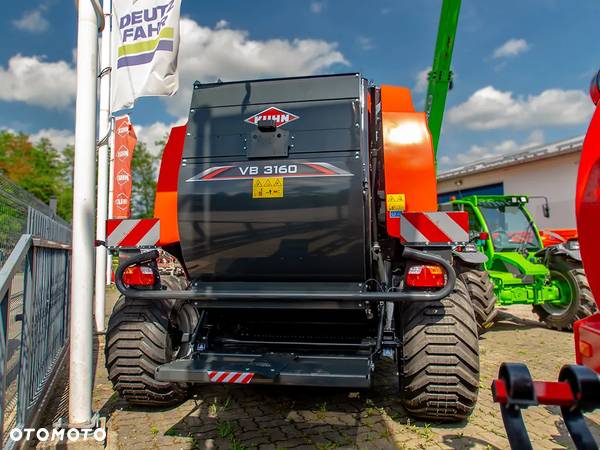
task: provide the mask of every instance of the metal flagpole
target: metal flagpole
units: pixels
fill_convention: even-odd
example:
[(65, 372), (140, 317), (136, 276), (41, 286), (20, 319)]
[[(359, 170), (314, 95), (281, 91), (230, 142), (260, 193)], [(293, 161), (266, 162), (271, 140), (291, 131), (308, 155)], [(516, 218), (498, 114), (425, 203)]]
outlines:
[(93, 354), (92, 341), (92, 321), (94, 249), (95, 165), (96, 148), (97, 84), (97, 58), (98, 24), (95, 10), (91, 0), (79, 0), (78, 6), (77, 69), (77, 85), (74, 168), (73, 218), (72, 260), (70, 338), (69, 423), (75, 425), (91, 423), (92, 411), (92, 358)]
[[(114, 159), (115, 155), (114, 142), (114, 129), (110, 137), (110, 144), (109, 151), (110, 149), (109, 168), (109, 172), (108, 199), (108, 214), (107, 218), (112, 220), (113, 216), (113, 194), (114, 172)], [(112, 282), (112, 258), (108, 257), (106, 261), (105, 271), (106, 277), (106, 285), (110, 285)]]
[[(110, 26), (111, 0), (103, 0), (103, 12), (105, 19), (105, 26), (102, 32), (102, 36), (100, 84), (99, 135), (103, 140), (98, 150), (98, 178), (97, 201), (96, 235), (97, 241), (105, 241), (106, 235), (106, 228), (105, 223), (107, 218), (109, 169), (109, 156), (108, 152), (110, 137), (110, 83), (111, 31)], [(107, 262), (107, 249), (102, 246), (96, 246), (95, 286), (95, 323), (97, 332), (104, 332), (106, 272)]]

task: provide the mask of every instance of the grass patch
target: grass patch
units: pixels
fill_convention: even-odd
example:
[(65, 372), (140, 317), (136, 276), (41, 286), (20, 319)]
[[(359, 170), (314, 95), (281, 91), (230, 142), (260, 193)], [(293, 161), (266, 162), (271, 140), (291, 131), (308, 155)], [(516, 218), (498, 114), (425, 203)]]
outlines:
[(234, 428), (232, 423), (228, 421), (222, 421), (224, 422), (219, 422), (216, 429), (217, 435), (222, 438), (230, 438), (228, 439), (234, 438)]
[(248, 448), (235, 439), (231, 439), (230, 441), (230, 445), (229, 449), (232, 450), (247, 450)]
[(317, 405), (317, 409), (316, 413), (315, 413), (318, 419), (321, 420), (325, 419), (325, 418), (327, 411), (327, 404), (325, 401)]

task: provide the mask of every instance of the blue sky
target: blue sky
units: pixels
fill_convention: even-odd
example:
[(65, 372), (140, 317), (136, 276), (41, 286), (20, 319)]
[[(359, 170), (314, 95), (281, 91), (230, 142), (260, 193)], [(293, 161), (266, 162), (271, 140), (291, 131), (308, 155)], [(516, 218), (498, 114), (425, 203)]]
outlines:
[[(130, 113), (141, 139), (151, 143), (165, 132), (171, 124), (184, 120), (192, 81), (197, 78), (203, 81), (304, 74), (359, 71), (374, 82), (407, 86), (414, 90), (414, 100), (418, 110), (423, 108), (423, 77), (432, 61), (441, 0), (400, 1), (384, 0), (257, 1), (227, 0), (220, 2), (182, 0), (181, 86), (179, 95), (168, 99), (141, 99)], [(600, 66), (598, 58), (600, 37), (600, 5), (594, 0), (539, 0), (494, 2), (477, 0), (463, 0), (454, 57), (455, 85), (448, 98), (446, 119), (440, 144), (440, 161), (443, 168), (461, 165), (480, 158), (513, 151), (525, 146), (565, 139), (584, 133), (592, 110), (587, 94), (588, 81)], [(73, 0), (7, 1), (1, 20), (0, 75), (0, 127), (33, 134), (35, 139), (47, 135), (60, 147), (72, 139), (74, 120), (76, 13)]]

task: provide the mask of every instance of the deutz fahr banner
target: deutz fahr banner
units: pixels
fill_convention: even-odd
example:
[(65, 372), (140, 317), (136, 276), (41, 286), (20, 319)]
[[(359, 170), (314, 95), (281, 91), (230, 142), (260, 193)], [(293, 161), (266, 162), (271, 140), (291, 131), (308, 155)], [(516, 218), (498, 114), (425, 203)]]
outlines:
[(130, 217), (131, 207), (132, 177), (131, 165), (134, 149), (137, 142), (137, 138), (130, 120), (129, 116), (125, 115), (115, 119), (114, 159), (113, 206), (113, 218), (118, 219), (126, 219)]
[(113, 0), (112, 25), (112, 69), (111, 108), (112, 112), (132, 108), (137, 97), (161, 95), (173, 95), (178, 89), (177, 61), (179, 42), (179, 21), (181, 0)]

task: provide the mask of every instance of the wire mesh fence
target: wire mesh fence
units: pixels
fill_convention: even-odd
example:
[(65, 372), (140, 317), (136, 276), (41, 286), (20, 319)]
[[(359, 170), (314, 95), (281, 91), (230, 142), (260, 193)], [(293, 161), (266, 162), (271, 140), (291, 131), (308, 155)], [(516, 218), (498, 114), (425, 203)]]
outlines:
[(33, 426), (42, 400), (51, 387), (52, 376), (67, 347), (68, 335), (71, 258), (71, 230), (69, 225), (53, 213), (50, 208), (0, 175), (0, 446), (6, 449), (14, 448), (17, 443), (10, 440), (10, 430), (17, 428), (22, 429)]
[(43, 236), (47, 239), (62, 242), (70, 241), (70, 225), (54, 213), (49, 207), (34, 196), (0, 174), (0, 269), (23, 233), (27, 233), (39, 236)]

